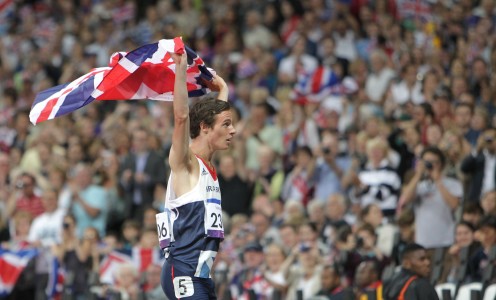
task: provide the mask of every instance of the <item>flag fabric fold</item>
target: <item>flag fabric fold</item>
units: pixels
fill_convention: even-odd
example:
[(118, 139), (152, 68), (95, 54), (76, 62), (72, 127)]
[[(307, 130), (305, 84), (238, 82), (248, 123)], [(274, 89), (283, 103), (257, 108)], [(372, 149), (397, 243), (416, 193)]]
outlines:
[(193, 50), (186, 46), (180, 38), (163, 39), (155, 43), (144, 45), (130, 52), (116, 52), (111, 56), (109, 66), (93, 69), (88, 73), (69, 83), (53, 87), (39, 93), (36, 97), (30, 112), (30, 120), (34, 125), (53, 118), (70, 113), (96, 100), (119, 100), (146, 99), (168, 101), (173, 100), (173, 95), (175, 72), (175, 65), (169, 53), (182, 54), (186, 52), (188, 58), (187, 79), (187, 87), (190, 98), (206, 94), (208, 90), (201, 80), (211, 81), (213, 77), (213, 70), (207, 68), (202, 60)]
[(106, 284), (113, 284), (115, 281), (114, 274), (119, 267), (123, 264), (129, 263), (133, 264), (133, 259), (131, 256), (115, 250), (106, 255), (100, 265), (99, 275), (100, 277), (100, 282)]

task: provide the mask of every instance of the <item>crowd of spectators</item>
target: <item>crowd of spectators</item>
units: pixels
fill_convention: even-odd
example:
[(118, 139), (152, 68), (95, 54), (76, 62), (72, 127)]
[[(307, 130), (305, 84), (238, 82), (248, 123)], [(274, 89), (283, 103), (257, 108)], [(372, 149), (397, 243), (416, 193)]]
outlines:
[[(160, 288), (161, 255), (156, 235), (155, 214), (163, 209), (168, 173), (168, 151), (171, 143), (172, 103), (153, 101), (100, 101), (70, 114), (33, 126), (29, 122), (29, 110), (37, 93), (55, 85), (70, 82), (95, 67), (106, 66), (112, 52), (127, 51), (160, 39), (179, 36), (227, 81), (235, 113), (237, 134), (233, 148), (215, 159), (222, 192), (226, 237), (212, 269), (219, 299), (271, 299), (277, 294), (283, 299), (329, 299), (344, 290), (351, 290), (357, 299), (366, 299), (368, 289), (376, 291), (389, 272), (400, 264), (401, 251), (412, 242), (422, 245), (433, 258), (442, 249), (442, 261), (431, 283), (494, 282), (494, 277), (486, 278), (487, 267), (495, 263), (492, 248), (496, 243), (496, 103), (496, 6), (494, 0), (270, 0), (145, 0), (16, 0), (0, 2), (0, 39), (0, 247), (13, 251), (34, 247), (41, 250), (34, 265), (29, 264), (7, 299), (44, 299), (48, 278), (47, 260), (56, 259), (65, 273), (63, 294), (74, 299), (108, 298), (117, 299), (166, 299)], [(108, 274), (105, 263), (120, 252), (133, 257)]]

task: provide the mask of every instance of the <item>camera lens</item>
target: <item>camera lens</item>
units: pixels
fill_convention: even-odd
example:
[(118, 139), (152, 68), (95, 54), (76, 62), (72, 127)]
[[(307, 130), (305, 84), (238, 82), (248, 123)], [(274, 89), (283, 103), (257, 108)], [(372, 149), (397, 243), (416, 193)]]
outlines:
[(322, 149), (323, 153), (326, 154), (330, 154), (331, 152), (330, 148), (328, 147), (326, 147)]
[(432, 170), (433, 169), (433, 165), (432, 162), (428, 161), (425, 161), (425, 166), (428, 170)]

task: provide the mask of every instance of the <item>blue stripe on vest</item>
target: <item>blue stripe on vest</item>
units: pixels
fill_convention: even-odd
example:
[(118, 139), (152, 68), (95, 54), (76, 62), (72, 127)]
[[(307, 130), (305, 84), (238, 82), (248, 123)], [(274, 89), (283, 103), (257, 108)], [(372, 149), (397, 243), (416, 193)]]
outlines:
[(206, 203), (214, 203), (219, 205), (221, 204), (221, 200), (213, 198), (205, 200), (208, 202)]

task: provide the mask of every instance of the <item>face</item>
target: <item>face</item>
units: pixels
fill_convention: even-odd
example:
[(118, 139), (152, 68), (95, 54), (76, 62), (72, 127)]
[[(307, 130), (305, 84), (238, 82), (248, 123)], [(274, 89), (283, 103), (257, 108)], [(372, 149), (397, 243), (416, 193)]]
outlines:
[(144, 212), (143, 224), (145, 228), (155, 228), (156, 224), (156, 211), (151, 209), (149, 209)]
[(22, 191), (24, 194), (29, 196), (33, 194), (34, 192), (34, 182), (32, 178), (28, 176), (22, 176), (19, 183), (18, 188), (22, 189)]
[(252, 215), (251, 222), (255, 228), (255, 232), (257, 236), (258, 237), (262, 237), (265, 233), (267, 230), (269, 226), (269, 223), (267, 219), (263, 216), (259, 214)]
[(98, 241), (98, 235), (97, 231), (93, 228), (88, 228), (84, 231), (83, 236), (83, 240), (93, 243), (99, 242)]
[(368, 149), (367, 154), (368, 158), (372, 163), (376, 165), (380, 163), (384, 158), (386, 155), (385, 151), (382, 145), (376, 145)]
[(430, 261), (427, 255), (426, 251), (421, 249), (409, 254), (409, 256), (404, 258), (403, 266), (407, 269), (412, 271), (420, 276), (424, 277), (425, 278), (429, 276), (430, 270)]
[(485, 214), (487, 214), (494, 213), (496, 210), (496, 192), (492, 192), (485, 194), (481, 201), (481, 205), (483, 209)]
[(65, 217), (63, 221), (63, 224), (64, 232), (71, 233), (73, 233), (75, 228), (75, 223), (73, 219), (69, 217)]
[(416, 122), (416, 123), (421, 124), (423, 123), (427, 115), (426, 114), (423, 107), (419, 106), (416, 106), (414, 109), (413, 113), (413, 117)]
[(282, 248), (278, 247), (279, 246), (271, 245), (273, 246), (269, 246), (265, 254), (265, 261), (268, 267), (273, 271), (277, 271), (280, 267), (284, 261), (285, 257)]
[(328, 200), (326, 207), (326, 216), (332, 220), (337, 220), (341, 219), (344, 214), (345, 208), (342, 204), (340, 199), (336, 196), (332, 194)]
[(455, 114), (455, 121), (458, 126), (464, 128), (469, 126), (470, 124), (471, 119), (472, 115), (470, 108), (465, 106), (461, 106), (456, 109)]
[(0, 153), (0, 174), (5, 174), (9, 173), (10, 166), (9, 163), (9, 159), (8, 155), (4, 154), (5, 153)]
[(223, 177), (227, 178), (231, 178), (235, 176), (236, 174), (236, 168), (234, 158), (231, 156), (223, 156), (220, 161), (219, 166), (219, 170)]
[(321, 276), (321, 281), (322, 287), (324, 290), (331, 291), (340, 285), (340, 279), (337, 275), (333, 268), (326, 268), (322, 271)]
[(378, 227), (382, 222), (383, 217), (382, 210), (376, 205), (372, 205), (369, 210), (368, 214), (365, 217), (365, 221), (375, 227)]
[(48, 190), (50, 191), (46, 191), (43, 193), (42, 202), (43, 206), (47, 212), (52, 212), (56, 210), (57, 208), (57, 201), (58, 201), (57, 197), (57, 193), (54, 191)]
[(85, 187), (91, 184), (92, 179), (92, 175), (90, 169), (87, 167), (85, 167), (80, 170), (79, 171), (76, 176), (77, 183), (82, 187)]
[(260, 252), (251, 250), (249, 251), (245, 251), (243, 256), (245, 265), (249, 268), (254, 268), (258, 267), (262, 264), (264, 260), (264, 256), (263, 252)]
[(464, 247), (468, 246), (472, 243), (474, 239), (474, 235), (471, 229), (466, 226), (462, 224), (461, 224), (456, 227), (456, 231), (455, 236), (456, 244), (460, 246), (460, 247)]
[(325, 221), (325, 213), (323, 207), (319, 206), (315, 206), (310, 210), (309, 211), (309, 217), (310, 221), (318, 223)]
[(357, 232), (357, 236), (363, 240), (363, 244), (362, 248), (365, 250), (370, 250), (374, 248), (376, 240), (375, 236), (372, 235), (369, 231), (365, 230), (362, 230)]
[(362, 262), (358, 267), (356, 272), (355, 281), (358, 287), (363, 288), (364, 288), (374, 282), (377, 278), (376, 279), (377, 276), (374, 277), (373, 267), (372, 263), (368, 262)]
[(224, 150), (228, 149), (236, 132), (232, 122), (232, 115), (231, 111), (224, 111), (217, 115), (213, 128), (209, 129), (209, 143), (214, 150)]
[(299, 229), (299, 238), (300, 242), (311, 242), (315, 241), (317, 237), (315, 232), (314, 232), (310, 226), (306, 225), (302, 225)]
[(118, 280), (118, 284), (123, 287), (129, 287), (137, 282), (137, 278), (133, 269), (125, 267), (123, 271), (122, 268), (119, 273)]
[(437, 98), (433, 103), (433, 108), (434, 112), (437, 117), (443, 117), (448, 114), (449, 111), (451, 106), (450, 105), (449, 99), (443, 98)]
[(489, 247), (494, 245), (495, 243), (496, 245), (496, 229), (488, 226), (485, 226), (479, 229), (481, 236), (481, 244), (485, 247)]
[(141, 130), (139, 130), (135, 132), (132, 139), (133, 148), (137, 153), (146, 151), (148, 142), (148, 135), (145, 131)]
[(159, 285), (161, 281), (160, 277), (161, 275), (161, 267), (157, 265), (151, 263), (147, 269), (146, 274), (147, 282), (151, 287), (155, 287)]
[(432, 125), (427, 128), (427, 140), (428, 144), (434, 146), (438, 144), (442, 137), (442, 130), (440, 126), (436, 125)]
[(288, 226), (285, 226), (279, 230), (280, 236), (281, 236), (282, 244), (292, 249), (296, 244), (298, 241), (298, 237), (294, 229)]

